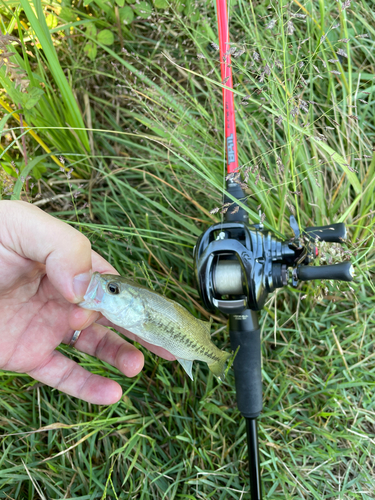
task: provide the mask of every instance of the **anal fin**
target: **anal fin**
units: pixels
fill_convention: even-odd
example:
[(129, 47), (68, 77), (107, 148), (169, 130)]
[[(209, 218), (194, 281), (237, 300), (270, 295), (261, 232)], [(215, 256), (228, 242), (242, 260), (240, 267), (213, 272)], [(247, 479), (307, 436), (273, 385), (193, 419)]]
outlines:
[(193, 361), (184, 359), (177, 359), (177, 360), (182, 366), (191, 379), (194, 380), (193, 377), (192, 373)]

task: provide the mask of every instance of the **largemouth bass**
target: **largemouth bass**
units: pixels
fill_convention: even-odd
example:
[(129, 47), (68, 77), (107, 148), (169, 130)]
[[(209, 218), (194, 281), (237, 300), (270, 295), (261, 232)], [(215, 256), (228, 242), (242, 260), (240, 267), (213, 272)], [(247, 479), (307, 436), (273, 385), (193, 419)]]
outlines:
[(209, 368), (219, 379), (223, 378), (227, 359), (231, 357), (229, 353), (220, 350), (212, 343), (210, 335), (211, 323), (202, 321), (194, 317), (181, 305), (147, 288), (120, 276), (95, 272), (92, 277), (83, 301), (77, 305), (83, 308), (98, 311), (114, 324), (126, 329), (145, 341), (153, 345), (162, 347), (174, 355), (190, 377), (193, 380), (192, 369), (193, 361), (198, 360), (206, 362)]

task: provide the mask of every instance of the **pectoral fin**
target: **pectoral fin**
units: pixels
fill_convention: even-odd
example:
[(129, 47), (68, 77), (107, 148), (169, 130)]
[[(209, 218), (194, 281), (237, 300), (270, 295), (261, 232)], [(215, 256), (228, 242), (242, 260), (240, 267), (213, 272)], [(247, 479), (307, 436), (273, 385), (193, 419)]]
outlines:
[(194, 380), (193, 378), (192, 371), (193, 361), (184, 359), (177, 359), (177, 360), (182, 366), (192, 380)]

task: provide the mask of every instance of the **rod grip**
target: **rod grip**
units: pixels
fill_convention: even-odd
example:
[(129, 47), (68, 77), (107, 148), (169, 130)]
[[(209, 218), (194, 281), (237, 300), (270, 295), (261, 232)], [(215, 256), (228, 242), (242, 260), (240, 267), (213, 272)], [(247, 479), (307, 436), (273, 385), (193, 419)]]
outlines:
[(339, 264), (322, 266), (299, 266), (297, 269), (297, 273), (298, 279), (302, 281), (306, 281), (318, 279), (330, 279), (335, 280), (348, 281), (348, 282), (353, 280), (353, 268), (351, 262), (343, 262)]
[(229, 327), (231, 347), (234, 352), (238, 351), (233, 364), (235, 379), (237, 402), (238, 407), (244, 418), (257, 418), (262, 410), (262, 386), (261, 363), (261, 353), (260, 330), (258, 323), (256, 311), (246, 310), (240, 315), (231, 315), (229, 319)]
[(324, 226), (311, 227), (305, 228), (303, 232), (308, 236), (314, 240), (317, 238), (322, 241), (331, 242), (336, 242), (341, 243), (345, 240), (347, 235), (346, 228), (344, 223), (338, 223)]

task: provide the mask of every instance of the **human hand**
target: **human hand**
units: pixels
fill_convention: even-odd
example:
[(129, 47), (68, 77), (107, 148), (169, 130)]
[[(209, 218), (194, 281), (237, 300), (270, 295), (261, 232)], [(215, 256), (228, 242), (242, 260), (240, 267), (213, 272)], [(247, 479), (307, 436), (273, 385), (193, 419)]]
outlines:
[(144, 362), (143, 354), (132, 345), (104, 326), (111, 326), (130, 338), (139, 342), (156, 354), (170, 360), (175, 359), (171, 354), (159, 347), (151, 346), (127, 331), (112, 324), (98, 312), (85, 310), (75, 305), (81, 301), (89, 283), (92, 271), (103, 273), (119, 274), (108, 262), (91, 249), (90, 241), (77, 230), (26, 202), (2, 200), (0, 204), (0, 315), (1, 319), (0, 334), (0, 369), (28, 374), (37, 380), (71, 395), (95, 404), (111, 404), (117, 402), (123, 393), (117, 382), (89, 372), (55, 349), (61, 343), (69, 344), (76, 329), (82, 331), (74, 347), (82, 352), (92, 355), (116, 367), (128, 377), (136, 376), (142, 369)]

